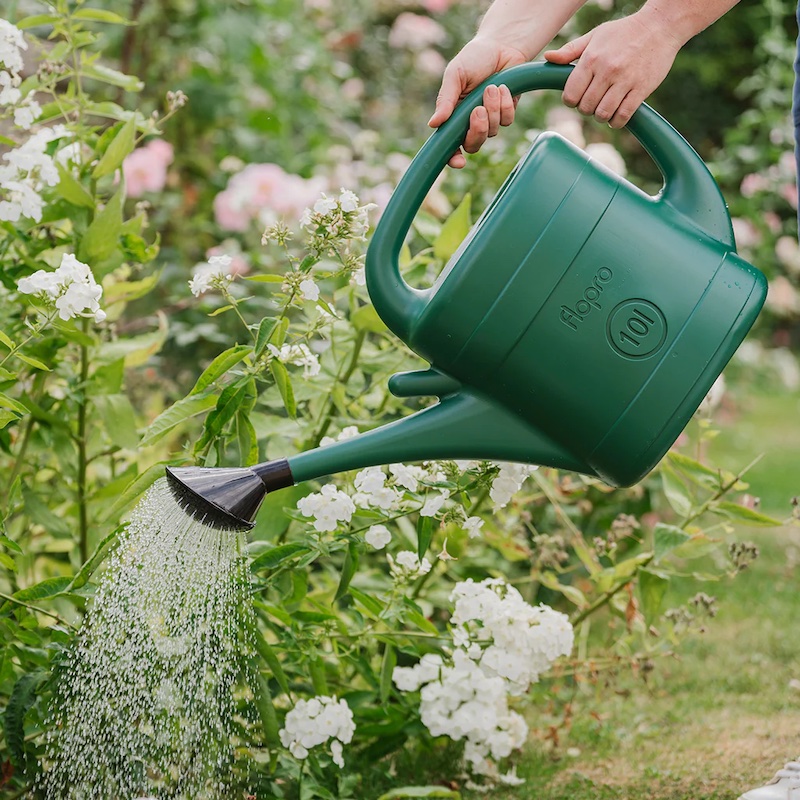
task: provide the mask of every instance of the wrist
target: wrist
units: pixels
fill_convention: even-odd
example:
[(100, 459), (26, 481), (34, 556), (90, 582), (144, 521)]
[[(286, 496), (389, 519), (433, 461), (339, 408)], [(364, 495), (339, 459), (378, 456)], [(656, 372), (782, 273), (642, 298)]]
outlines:
[(650, 0), (633, 15), (660, 44), (671, 45), (677, 53), (687, 42), (703, 29), (691, 13), (687, 13), (685, 5), (680, 8), (678, 3), (661, 2)]

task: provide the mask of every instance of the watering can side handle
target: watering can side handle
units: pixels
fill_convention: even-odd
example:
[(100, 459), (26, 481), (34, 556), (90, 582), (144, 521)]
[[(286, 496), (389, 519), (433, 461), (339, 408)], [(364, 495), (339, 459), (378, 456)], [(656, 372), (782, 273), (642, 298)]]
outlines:
[[(404, 340), (408, 340), (414, 322), (426, 305), (429, 293), (415, 289), (406, 284), (400, 273), (399, 256), (405, 238), (416, 215), (433, 183), (463, 140), (472, 110), (482, 103), (483, 92), (487, 85), (505, 83), (514, 95), (537, 89), (562, 90), (573, 67), (534, 62), (513, 67), (488, 78), (458, 105), (449, 119), (429, 137), (415, 157), (394, 192), (373, 235), (366, 257), (367, 286), (375, 308), (388, 327)], [(627, 126), (657, 164), (666, 181), (657, 201), (668, 204), (713, 238), (735, 250), (732, 227), (726, 205), (718, 187), (705, 164), (684, 138), (660, 115), (645, 103), (633, 116)]]

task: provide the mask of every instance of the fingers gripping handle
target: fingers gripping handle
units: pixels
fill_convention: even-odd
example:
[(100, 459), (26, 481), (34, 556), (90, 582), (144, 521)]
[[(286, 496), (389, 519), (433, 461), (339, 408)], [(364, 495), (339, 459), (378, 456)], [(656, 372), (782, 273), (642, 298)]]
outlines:
[[(400, 338), (407, 341), (415, 320), (426, 304), (429, 292), (415, 289), (407, 285), (400, 275), (399, 256), (405, 237), (415, 216), (436, 178), (464, 139), (472, 110), (482, 104), (484, 90), (488, 85), (505, 83), (514, 96), (535, 89), (563, 89), (573, 67), (536, 62), (513, 67), (489, 78), (462, 101), (447, 121), (431, 135), (415, 157), (392, 196), (373, 236), (366, 257), (366, 278), (370, 296), (381, 318)], [(732, 227), (726, 205), (717, 185), (703, 161), (683, 137), (662, 117), (649, 106), (643, 104), (626, 126), (650, 155), (664, 176), (664, 185), (656, 200), (673, 207), (709, 236), (735, 249)]]

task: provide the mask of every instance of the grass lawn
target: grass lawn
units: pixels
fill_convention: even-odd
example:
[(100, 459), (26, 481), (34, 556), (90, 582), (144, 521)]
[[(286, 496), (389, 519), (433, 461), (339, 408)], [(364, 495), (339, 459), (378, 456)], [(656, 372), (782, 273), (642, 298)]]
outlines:
[[(660, 660), (647, 680), (629, 674), (618, 679), (610, 690), (580, 685), (574, 696), (572, 724), (560, 730), (558, 748), (547, 737), (549, 720), (534, 709), (530, 715), (531, 747), (517, 769), (526, 782), (523, 786), (491, 793), (495, 800), (515, 798), (558, 800), (651, 798), (657, 800), (735, 800), (741, 792), (766, 782), (785, 761), (800, 755), (800, 628), (796, 624), (800, 607), (800, 529), (747, 530), (738, 537), (756, 542), (762, 554), (751, 568), (730, 582), (676, 586), (676, 593), (684, 598), (702, 590), (718, 597), (719, 613), (703, 634), (686, 639), (677, 658)], [(783, 518), (789, 517), (791, 497), (800, 493), (800, 395), (763, 394), (737, 400), (738, 408), (712, 446), (711, 457), (724, 468), (742, 468), (761, 451), (767, 455), (748, 476), (752, 493), (762, 498), (762, 509)], [(483, 795), (466, 792), (463, 797), (472, 799)]]

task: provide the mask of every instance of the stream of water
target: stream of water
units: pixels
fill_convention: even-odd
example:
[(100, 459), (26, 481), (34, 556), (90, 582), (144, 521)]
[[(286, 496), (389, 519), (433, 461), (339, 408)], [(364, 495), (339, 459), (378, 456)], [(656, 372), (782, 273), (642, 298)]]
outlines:
[(191, 800), (229, 798), (236, 747), (249, 718), (245, 673), (250, 606), (244, 532), (212, 528), (182, 512), (164, 479), (160, 479), (142, 499), (105, 570), (76, 640), (59, 668), (40, 784), (48, 800), (129, 800), (145, 797)]

